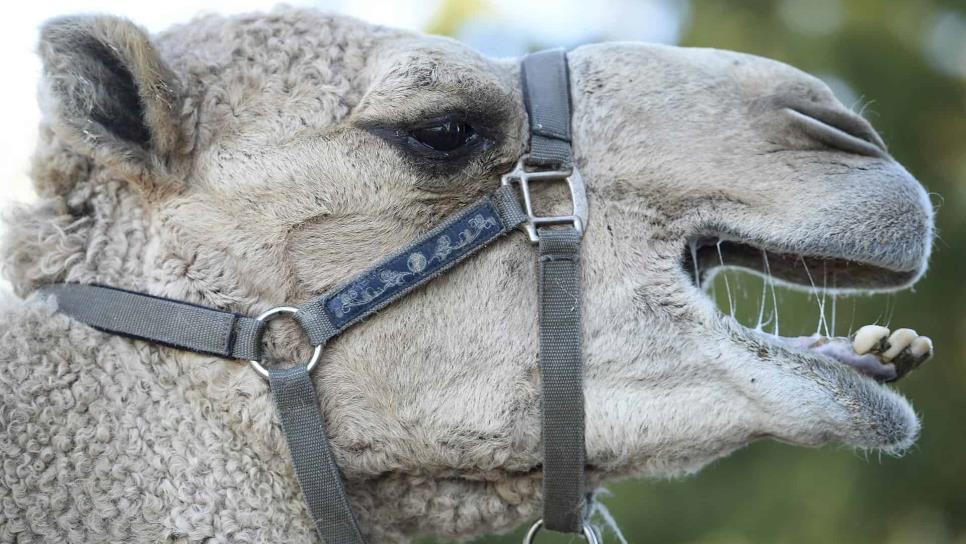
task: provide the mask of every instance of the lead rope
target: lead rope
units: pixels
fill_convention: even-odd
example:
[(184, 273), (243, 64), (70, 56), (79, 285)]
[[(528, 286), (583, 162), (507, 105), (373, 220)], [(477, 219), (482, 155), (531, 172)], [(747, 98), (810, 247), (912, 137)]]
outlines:
[[(522, 158), (513, 171), (503, 176), (501, 188), (452, 216), (408, 246), (333, 290), (299, 307), (276, 307), (254, 318), (188, 303), (104, 286), (62, 283), (42, 286), (37, 291), (56, 297), (59, 311), (103, 331), (209, 355), (248, 360), (255, 371), (268, 381), (302, 494), (319, 536), (327, 544), (364, 544), (364, 539), (349, 504), (342, 479), (326, 435), (325, 424), (311, 376), (325, 344), (343, 331), (434, 278), (522, 224), (539, 250), (540, 367), (542, 372), (542, 421), (544, 464), (544, 518), (531, 527), (525, 542), (532, 542), (541, 528), (582, 534), (593, 544), (599, 540), (585, 519), (587, 508), (583, 498), (584, 442), (584, 407), (581, 354), (580, 244), (587, 218), (587, 203), (583, 183), (573, 163), (571, 145), (569, 83), (565, 54), (558, 50), (533, 54), (523, 59), (522, 74), (525, 102), (530, 118), (531, 137), (530, 154)], [(261, 343), (267, 321), (287, 314), (301, 325), (315, 349), (309, 362), (288, 368), (265, 368), (261, 363)], [(543, 180), (561, 180), (569, 185), (574, 211), (570, 216), (539, 217), (534, 214), (528, 183)], [(518, 185), (524, 201), (523, 209), (513, 185)]]

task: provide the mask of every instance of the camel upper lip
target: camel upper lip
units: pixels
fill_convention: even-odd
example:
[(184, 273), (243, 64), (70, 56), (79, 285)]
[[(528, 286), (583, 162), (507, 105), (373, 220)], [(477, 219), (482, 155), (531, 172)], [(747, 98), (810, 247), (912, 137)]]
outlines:
[(921, 273), (919, 266), (905, 269), (857, 256), (847, 256), (817, 251), (796, 251), (772, 247), (766, 244), (724, 235), (713, 235), (693, 238), (686, 243), (682, 260), (682, 267), (698, 286), (706, 284), (715, 273), (724, 267), (736, 267), (795, 286), (809, 288), (819, 288), (832, 291), (888, 291), (900, 289), (909, 285), (917, 279)]

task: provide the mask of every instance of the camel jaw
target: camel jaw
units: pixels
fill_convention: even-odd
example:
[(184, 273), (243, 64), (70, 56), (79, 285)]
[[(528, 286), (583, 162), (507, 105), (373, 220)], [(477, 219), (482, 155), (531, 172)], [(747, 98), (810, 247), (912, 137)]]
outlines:
[[(861, 254), (849, 258), (816, 250), (793, 253), (776, 252), (771, 245), (732, 238), (690, 238), (679, 263), (695, 302), (709, 312), (713, 330), (723, 331), (731, 346), (729, 371), (743, 377), (745, 394), (762, 396), (774, 412), (769, 435), (791, 443), (809, 446), (837, 442), (856, 447), (881, 449), (888, 452), (901, 452), (911, 445), (919, 434), (919, 422), (909, 402), (886, 384), (900, 379), (930, 359), (933, 353), (931, 340), (909, 329), (890, 330), (870, 324), (849, 337), (822, 335), (782, 337), (772, 321), (748, 327), (718, 308), (705, 289), (717, 273), (727, 268), (740, 268), (780, 284), (817, 293), (851, 294), (895, 291), (907, 286), (923, 275), (925, 259), (909, 259), (916, 264), (902, 268)], [(776, 298), (768, 301), (775, 304), (782, 315)]]

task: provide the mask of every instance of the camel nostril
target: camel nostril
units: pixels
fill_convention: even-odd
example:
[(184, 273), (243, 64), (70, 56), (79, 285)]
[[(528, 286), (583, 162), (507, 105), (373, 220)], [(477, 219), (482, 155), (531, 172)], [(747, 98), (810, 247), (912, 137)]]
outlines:
[(791, 116), (792, 122), (808, 136), (827, 146), (851, 153), (876, 157), (883, 157), (887, 155), (886, 145), (869, 123), (860, 117), (851, 113), (829, 108), (795, 104), (784, 109)]

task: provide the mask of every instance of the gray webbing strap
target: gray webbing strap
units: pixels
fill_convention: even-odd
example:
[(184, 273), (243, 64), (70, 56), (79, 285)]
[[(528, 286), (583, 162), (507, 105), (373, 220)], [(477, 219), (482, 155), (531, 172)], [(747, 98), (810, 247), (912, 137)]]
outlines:
[(322, 541), (327, 544), (363, 544), (364, 540), (346, 496), (338, 466), (331, 451), (325, 432), (325, 424), (319, 405), (319, 398), (310, 376), (304, 365), (284, 369), (272, 368), (268, 369), (270, 386), (300, 487), (304, 498)]
[(411, 292), (471, 256), (496, 239), (510, 232), (527, 219), (514, 188), (503, 186), (494, 192), (448, 218), (412, 243), (327, 293), (302, 305), (295, 317), (302, 325), (313, 345), (323, 344), (349, 327)]
[[(305, 329), (314, 346), (323, 344), (352, 325), (439, 275), (475, 253), (497, 238), (511, 231), (527, 219), (512, 188), (504, 186), (451, 217), (407, 247), (355, 277), (342, 287), (306, 303), (295, 317)], [(56, 296), (59, 311), (93, 327), (112, 333), (200, 353), (245, 360), (261, 359), (261, 339), (265, 323), (254, 318), (180, 301), (104, 286), (68, 283), (43, 285), (38, 292)]]
[(530, 146), (529, 157), (527, 161), (528, 165), (555, 168), (565, 168), (571, 166), (573, 161), (571, 142), (571, 111), (568, 68), (565, 53), (561, 48), (539, 52), (526, 56), (522, 62), (521, 78), (525, 105), (529, 116), (530, 126)]
[(236, 314), (174, 300), (103, 286), (79, 284), (53, 284), (39, 287), (40, 294), (55, 295), (59, 311), (95, 328), (129, 337), (156, 342), (173, 347), (216, 356), (249, 360), (261, 358), (260, 340), (264, 326), (263, 322)]
[(542, 432), (544, 448), (543, 480), (544, 492), (544, 523), (547, 529), (564, 532), (578, 532), (582, 531), (585, 451), (581, 340), (580, 235), (573, 227), (552, 229), (546, 228), (539, 229), (539, 352), (542, 375)]
[[(550, 530), (575, 533), (582, 532), (584, 513), (585, 416), (582, 378), (580, 256), (581, 233), (574, 227), (538, 228), (539, 258), (540, 364), (542, 375), (542, 433), (544, 452), (544, 503), (543, 524)], [(522, 63), (522, 78), (525, 104), (528, 111), (531, 137), (528, 164), (536, 168), (557, 169), (574, 168), (571, 141), (571, 110), (568, 67), (564, 50), (549, 50), (527, 56)]]

